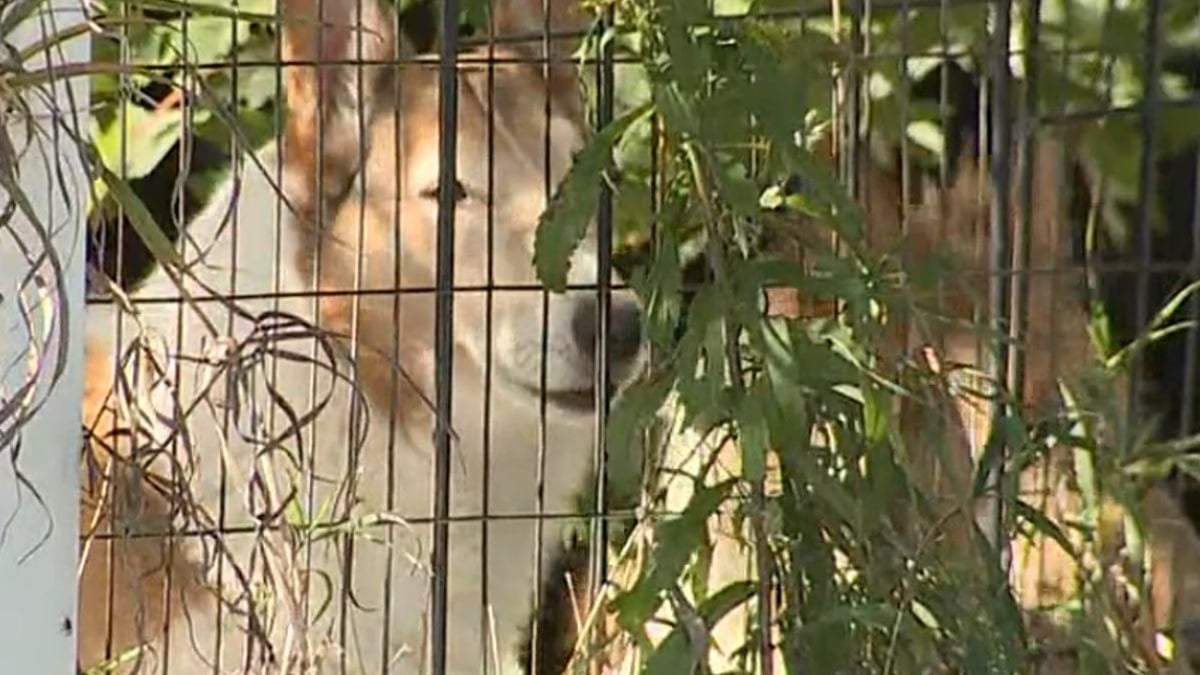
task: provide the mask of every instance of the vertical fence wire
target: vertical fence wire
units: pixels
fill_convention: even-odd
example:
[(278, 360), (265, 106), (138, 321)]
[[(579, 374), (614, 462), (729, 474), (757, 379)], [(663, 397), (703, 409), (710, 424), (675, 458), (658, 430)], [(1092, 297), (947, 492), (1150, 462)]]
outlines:
[[(114, 658), (114, 637), (113, 633), (115, 613), (116, 585), (112, 571), (116, 569), (116, 543), (111, 539), (105, 542), (103, 554), (106, 559), (107, 571), (105, 609), (105, 638), (104, 659), (109, 660)], [(130, 102), (125, 102), (125, 93), (132, 89), (131, 77), (122, 72), (117, 78), (122, 94), (119, 98), (117, 117), (122, 129), (128, 129), (127, 115)], [(119, 32), (118, 60), (123, 67), (128, 68), (132, 62), (128, 25), (122, 21)], [(118, 227), (115, 258), (116, 279), (125, 279), (125, 227)], [(120, 180), (127, 180), (128, 152), (128, 140), (123, 132), (119, 140), (121, 164), (117, 173)], [(119, 361), (125, 323), (118, 317), (113, 324), (117, 340), (112, 356)], [(118, 222), (123, 222), (127, 216), (123, 204), (118, 204), (116, 211)], [(130, 15), (131, 7), (128, 0), (120, 2), (120, 12), (125, 16)], [(112, 388), (116, 389), (118, 375), (114, 375)], [(136, 422), (131, 432), (137, 433)], [(106, 473), (113, 472), (111, 466)], [(106, 506), (101, 502), (101, 509)]]
[(452, 444), (453, 359), (454, 261), (458, 100), (457, 75), (458, 0), (442, 0), (440, 11), (441, 42), (438, 69), (439, 99), (439, 177), (436, 256), (435, 367), (436, 421), (435, 432), (435, 484), (431, 595), (430, 666), (433, 675), (445, 673), (447, 657), (447, 636), (449, 547), (450, 479)]
[[(353, 28), (349, 46), (353, 57), (354, 96), (359, 99), (354, 106), (355, 111), (357, 166), (365, 166), (368, 155), (369, 110), (365, 100), (367, 82), (364, 77), (364, 40), (366, 36), (366, 0), (349, 0), (353, 6), (351, 16), (357, 17), (357, 23)], [(351, 363), (360, 363), (360, 318), (362, 314), (365, 256), (360, 254), (355, 260), (351, 286), (354, 291), (350, 300), (348, 352)], [(363, 403), (358, 396), (352, 396), (346, 413), (350, 422), (347, 426), (345, 439), (346, 467), (343, 478), (351, 487), (350, 493), (355, 491), (359, 469), (359, 451), (360, 424)], [(342, 574), (343, 589), (354, 588), (355, 559), (355, 536), (345, 536), (341, 543), (343, 559)], [(344, 646), (351, 644), (350, 612), (353, 604), (350, 592), (343, 592), (338, 602), (340, 644)], [(355, 241), (355, 250), (366, 251), (367, 207), (366, 200), (359, 199), (357, 203)], [(356, 171), (355, 181), (361, 194), (369, 194), (369, 170)], [(339, 670), (344, 675), (348, 672), (348, 659), (352, 650), (344, 647), (339, 654)]]
[[(548, 451), (549, 417), (549, 367), (550, 313), (552, 308), (549, 291), (543, 287), (539, 292), (541, 321), (539, 343), (538, 431), (536, 461), (536, 492), (535, 496), (533, 557), (531, 562), (534, 572), (532, 607), (534, 616), (538, 616), (543, 610), (543, 543), (545, 519), (546, 459)], [(555, 187), (552, 182), (551, 169), (553, 159), (551, 124), (553, 112), (552, 68), (562, 67), (554, 62), (552, 0), (541, 0), (541, 24), (538, 28), (543, 91), (541, 148), (542, 154), (542, 191), (547, 204), (551, 201)], [(546, 637), (542, 633), (540, 622), (534, 620), (530, 632), (530, 653), (535, 656), (543, 649)], [(531, 658), (530, 675), (549, 675), (540, 672), (540, 665), (537, 658)]]
[[(611, 307), (613, 228), (613, 192), (606, 176), (601, 179), (596, 225), (597, 269), (596, 308), (597, 334), (594, 394), (596, 402), (594, 448), (594, 487), (593, 516), (590, 523), (589, 552), (589, 595), (598, 600), (602, 582), (607, 576), (608, 523), (609, 457), (607, 426), (610, 407), (611, 379), (609, 334)], [(596, 63), (597, 95), (595, 128), (601, 130), (613, 121), (615, 101), (615, 72), (613, 39), (607, 34), (614, 24), (614, 9), (609, 5), (602, 14), (599, 27), (601, 37), (599, 41), (600, 53)]]
[[(271, 210), (272, 245), (270, 253), (271, 266), (270, 277), (271, 311), (279, 312), (282, 305), (282, 294), (284, 250), (285, 200), (282, 191), (283, 167), (282, 162), (276, 162), (269, 174), (263, 169), (259, 169), (276, 189)], [(271, 53), (274, 63), (279, 65), (272, 68), (272, 81), (273, 93), (276, 101), (284, 101), (282, 26), (276, 28), (278, 37), (273, 42)], [(270, 383), (279, 382), (279, 363), (272, 360), (267, 371), (266, 378)], [(272, 116), (275, 129), (282, 129), (284, 122), (283, 105), (276, 105)], [(272, 407), (267, 410), (266, 422), (267, 428), (277, 428), (278, 417), (276, 408)], [(239, 154), (246, 151), (253, 152), (255, 148), (236, 147), (231, 150)], [(241, 194), (241, 182), (235, 182), (235, 194)], [(235, 94), (234, 101), (238, 100)]]
[[(776, 576), (776, 566), (764, 521), (767, 517), (766, 476), (751, 481), (749, 487), (750, 507), (751, 511), (749, 519), (751, 537), (750, 546), (757, 586), (755, 597), (757, 612), (753, 613), (754, 626), (747, 626), (751, 635), (757, 637), (757, 648), (754, 655), (758, 659), (759, 671), (763, 675), (773, 675), (775, 668), (773, 653), (773, 589)], [(740, 336), (735, 334), (728, 337), (733, 346), (729, 353), (737, 389), (744, 391), (747, 369), (737, 345)], [(748, 159), (751, 176), (759, 176), (759, 150), (752, 146)], [(752, 114), (748, 120), (751, 130), (756, 121)], [(746, 659), (752, 664), (754, 659)]]
[(842, 175), (847, 192), (852, 199), (858, 201), (863, 195), (861, 180), (861, 150), (859, 141), (862, 110), (862, 85), (863, 79), (861, 73), (864, 41), (863, 28), (863, 0), (850, 0), (845, 8), (848, 14), (849, 50), (847, 63), (841, 79), (843, 95), (843, 115), (841, 128), (844, 141), (842, 149)]
[[(241, 228), (240, 209), (234, 208), (229, 211), (229, 229), (233, 243), (230, 253), (230, 282), (229, 291), (232, 296), (238, 296), (237, 262), (244, 248), (239, 243), (241, 239)], [(238, 134), (231, 134), (229, 151), (231, 166), (230, 179), (234, 186), (234, 195), (238, 193), (244, 177), (245, 165), (244, 147)], [(271, 651), (268, 645), (258, 643), (261, 638), (248, 630), (243, 639), (244, 645), (243, 668), (250, 671), (257, 649), (268, 655)], [(230, 100), (236, 104), (240, 95), (241, 75), (240, 56), (237, 50), (233, 50), (231, 54), (230, 71)], [(239, 43), (239, 20), (236, 14), (228, 17), (234, 45)], [(235, 319), (233, 313), (227, 313), (227, 334), (233, 335)], [(227, 408), (224, 416), (228, 420), (234, 416), (233, 409)], [(187, 106), (185, 116), (191, 116), (192, 108)], [(227, 427), (232, 429), (236, 422), (231, 424), (227, 423)], [(236, 0), (233, 6), (236, 12), (238, 8)]]
[[(1013, 272), (1010, 339), (1017, 345), (1025, 334), (1030, 277), (1035, 274), (1057, 275), (1059, 270), (1029, 270), (1030, 244), (1033, 220), (1034, 168), (1036, 161), (1036, 139), (1038, 115), (1038, 54), (1040, 35), (1040, 0), (1026, 0), (1022, 4), (1024, 11), (1023, 23), (1026, 27), (1023, 48), (1023, 68), (1025, 76), (1022, 91), (1022, 107), (1019, 130), (1018, 168), (1020, 172), (1018, 188), (1017, 219), (1014, 247), (1016, 254)], [(1011, 352), (1007, 385), (1011, 392), (1023, 392), (1025, 360), (1021, 349)]]
[(899, 66), (900, 78), (898, 95), (899, 103), (899, 118), (896, 132), (899, 138), (898, 156), (900, 176), (900, 191), (899, 218), (900, 236), (907, 237), (909, 230), (909, 210), (907, 206), (913, 198), (912, 174), (911, 169), (911, 152), (909, 134), (910, 112), (909, 108), (912, 94), (912, 85), (909, 74), (910, 61), (912, 48), (911, 23), (911, 0), (901, 0), (899, 8), (900, 16), (899, 34), (900, 54)]
[[(322, 186), (326, 181), (324, 150), (326, 146), (326, 126), (329, 116), (327, 106), (321, 104), (329, 94), (327, 78), (321, 76), (322, 60), (318, 49), (317, 63), (291, 66), (312, 68), (314, 77), (314, 97), (317, 102), (314, 140), (318, 157), (314, 168), (313, 185)], [(317, 499), (317, 458), (320, 451), (321, 425), (314, 425), (308, 435), (307, 448), (301, 448), (304, 465), (301, 470), (304, 482), (303, 490), (305, 513), (316, 513), (319, 506)], [(315, 339), (309, 348), (308, 363), (313, 364), (309, 369), (306, 409), (313, 410), (319, 405), (317, 371), (315, 364), (319, 363), (320, 346)], [(313, 20), (317, 22), (315, 33), (316, 45), (324, 45), (328, 39), (330, 27), (324, 21), (326, 3), (343, 2), (347, 0), (317, 0), (315, 4), (316, 17), (295, 17), (296, 21)], [(324, 256), (316, 255), (316, 251), (305, 251), (312, 261), (308, 282), (310, 288), (319, 290), (324, 268)], [(312, 537), (305, 537), (302, 543), (303, 569), (312, 569), (314, 558), (314, 542)], [(320, 220), (329, 209), (325, 190), (316, 189), (313, 213)], [(314, 292), (307, 302), (309, 316), (318, 318), (320, 310), (320, 295)], [(302, 625), (309, 625), (313, 618), (309, 602), (303, 602), (301, 613)], [(304, 582), (305, 599), (313, 587), (311, 583)]]
[[(184, 94), (181, 98), (181, 113), (184, 121), (183, 134), (189, 133), (193, 127), (194, 119), (194, 109), (191, 98), (187, 94), (193, 83), (193, 73), (189, 72), (185, 58), (185, 68), (183, 69), (180, 86)], [(172, 298), (178, 309), (174, 314), (176, 318), (175, 325), (169, 328), (173, 331), (174, 341), (172, 346), (178, 354), (183, 353), (187, 336), (185, 332), (187, 325), (184, 319), (183, 298)], [(169, 626), (164, 626), (165, 645), (162, 672), (168, 673), (171, 667), (170, 650), (171, 641), (187, 639), (177, 634), (181, 631), (171, 631)], [(180, 31), (186, 55), (186, 46), (190, 44), (191, 25), (189, 15), (185, 12), (180, 15)], [(173, 375), (179, 382), (184, 374), (183, 364), (176, 360)], [(172, 439), (172, 452), (179, 452), (184, 444), (177, 437)], [(180, 473), (172, 462), (173, 479), (178, 479)], [(173, 582), (169, 577), (166, 585), (169, 590)], [(219, 611), (214, 621), (219, 623), (221, 615)], [(139, 371), (134, 377), (144, 377), (143, 373)], [(217, 536), (223, 536), (218, 525)], [(224, 465), (220, 470), (224, 481)], [(221, 499), (222, 514), (225, 499)], [(218, 567), (218, 575), (224, 568)], [(221, 663), (218, 652), (217, 664)], [(182, 228), (183, 222), (176, 224)], [(138, 360), (143, 357), (139, 353)]]
[[(1192, 292), (1187, 301), (1187, 328), (1183, 336), (1185, 340), (1183, 370), (1184, 374), (1177, 434), (1181, 439), (1195, 434), (1196, 394), (1196, 378), (1192, 374), (1196, 373), (1200, 343), (1200, 293)], [(1194, 146), (1190, 149), (1193, 157), (1188, 158), (1193, 175), (1191, 190), (1192, 200), (1189, 222), (1190, 240), (1190, 252), (1185, 279), (1190, 283), (1200, 278), (1200, 147)]]
[[(989, 283), (988, 306), (989, 328), (994, 336), (988, 372), (992, 382), (1007, 382), (1010, 352), (1008, 341), (1011, 317), (1011, 300), (1008, 275), (1012, 267), (1011, 216), (1011, 170), (1012, 122), (1009, 91), (1010, 87), (1009, 51), (1011, 23), (1011, 0), (999, 0), (991, 4), (989, 79), (991, 83), (991, 132), (981, 151), (985, 154), (991, 148), (991, 182), (989, 254)], [(1003, 436), (1004, 422), (1012, 408), (1000, 397), (993, 400), (990, 413), (991, 427), (985, 457), (989, 457), (986, 485), (988, 497), (984, 504), (984, 531), (997, 552), (1002, 566), (1007, 566), (1008, 548), (1004, 543), (1003, 510), (1000, 498), (1007, 444)]]
[[(1039, 131), (1039, 65), (1041, 0), (1024, 0), (1022, 22), (1025, 27), (1022, 44), (1024, 80), (1021, 92), (1021, 107), (1018, 130), (1017, 165), (1019, 170), (1017, 194), (1013, 273), (1011, 281), (1012, 304), (1011, 309), (1011, 326), (1008, 336), (1014, 348), (1010, 351), (1006, 387), (1019, 406), (1024, 391), (1026, 351), (1019, 347), (1024, 341), (1029, 323), (1030, 285), (1036, 283), (1033, 275), (1044, 275), (1050, 279), (1049, 283), (1042, 282), (1042, 288), (1049, 286), (1050, 307), (1058, 307), (1058, 276), (1067, 270), (1031, 268), (1031, 247), (1035, 229), (1051, 226), (1035, 215), (1034, 203), (1035, 187), (1035, 167), (1039, 164), (1036, 135)], [(1049, 350), (1059, 336), (1059, 321), (1056, 313), (1049, 316), (1040, 316), (1033, 320), (1049, 323), (1050, 340), (1048, 344), (1039, 342), (1030, 346)], [(1037, 508), (1045, 508), (1052, 498), (1049, 476), (1040, 476), (1035, 497)], [(1052, 350), (1048, 355), (1051, 371), (1056, 372), (1057, 350)], [(1055, 248), (1055, 260), (1063, 260)], [(1077, 320), (1073, 314), (1069, 320)], [(1003, 550), (1011, 550), (1005, 544)]]
[[(397, 504), (397, 455), (402, 452), (399, 408), (402, 392), (403, 377), (399, 367), (394, 367), (389, 378), (389, 391), (393, 393), (387, 399), (387, 447), (385, 490), (385, 507), (388, 513), (395, 513)], [(384, 530), (386, 571), (383, 581), (382, 618), (381, 671), (386, 673), (387, 665), (393, 657), (393, 648), (391, 633), (396, 611), (408, 611), (405, 606), (396, 606), (393, 596), (397, 543), (396, 528), (388, 526)], [(395, 325), (399, 326), (402, 317), (401, 294), (403, 271), (402, 241), (404, 225), (400, 208), (393, 209), (391, 249), (395, 258), (392, 274), (392, 287), (390, 315)], [(398, 108), (401, 99), (402, 63), (403, 52), (397, 49), (395, 63), (390, 65), (392, 105)], [(393, 364), (401, 364), (401, 334), (398, 330), (393, 332), (389, 355)], [(403, 137), (403, 115), (392, 115), (392, 136), (398, 140)], [(397, 152), (393, 158), (392, 171), (395, 176), (403, 175), (403, 156)], [(396, 14), (391, 24), (399, 46), (403, 35), (400, 15)]]
[[(190, 90), (191, 74), (185, 66), (178, 86), (182, 94), (180, 98), (180, 110), (182, 121), (179, 144), (180, 151), (179, 175), (176, 181), (178, 192), (174, 223), (177, 241), (186, 241), (186, 181), (192, 165), (191, 154), (193, 146), (194, 108)], [(169, 656), (173, 637), (169, 619), (172, 614), (172, 604), (177, 601), (172, 592), (181, 581), (173, 574), (167, 573), (163, 586), (163, 624), (159, 633), (163, 640), (163, 657), (160, 672), (164, 675), (168, 675), (171, 663)], [(165, 535), (167, 540), (165, 570), (173, 570), (176, 556), (184, 556), (176, 548), (175, 541), (186, 541), (188, 535), (176, 534), (176, 524), (172, 518), (167, 524)], [(173, 347), (178, 354), (183, 351), (184, 330), (183, 311), (178, 311), (175, 326), (171, 327), (175, 338)], [(176, 462), (171, 462), (169, 479), (172, 491), (177, 491), (184, 474)], [(171, 441), (171, 454), (176, 457), (181, 451), (181, 441), (176, 434)], [(177, 361), (172, 374), (176, 382), (181, 381), (183, 374), (182, 364)], [(188, 23), (185, 13), (181, 21), (181, 32), (187, 45)], [(238, 147), (230, 147), (236, 158), (240, 155)], [(234, 171), (237, 178), (238, 165), (235, 165)], [(117, 344), (124, 344), (118, 336)], [(233, 68), (235, 76), (238, 68)]]
[[(494, 338), (493, 314), (494, 310), (496, 220), (495, 205), (496, 170), (495, 163), (496, 133), (495, 104), (495, 52), (496, 40), (494, 12), (489, 12), (487, 31), (487, 76), (485, 97), (487, 102), (486, 155), (487, 170), (486, 185), (487, 197), (486, 220), (486, 288), (484, 296), (485, 332), (484, 341), (483, 388), (484, 398), (482, 415), (481, 510), (480, 534), (481, 566), (480, 602), (483, 609), (481, 613), (481, 660), (484, 675), (492, 672), (490, 640), (486, 637), (493, 634), (490, 607), (490, 501), (491, 497), (492, 435), (493, 342)], [(497, 669), (503, 666), (496, 664)]]

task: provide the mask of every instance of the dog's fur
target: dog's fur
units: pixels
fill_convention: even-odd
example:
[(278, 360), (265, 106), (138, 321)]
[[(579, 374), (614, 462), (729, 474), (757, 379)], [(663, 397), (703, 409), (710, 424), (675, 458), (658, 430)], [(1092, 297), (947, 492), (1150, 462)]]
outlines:
[[(271, 223), (275, 152), (264, 152), (265, 173), (251, 166), (240, 188), (220, 197), (187, 233), (182, 256), (195, 275), (182, 283), (191, 295), (323, 292), (320, 297), (219, 303), (142, 305), (140, 323), (97, 306), (90, 313), (88, 417), (113, 451), (98, 453), (104, 479), (82, 506), (85, 522), (135, 535), (89, 546), (81, 579), (81, 660), (85, 667), (146, 640), (140, 664), (148, 672), (207, 673), (219, 657), (222, 672), (304, 672), (341, 665), (354, 672), (419, 672), (426, 651), (434, 455), (434, 323), (439, 120), (437, 66), (291, 66), (286, 75), (288, 120), (278, 159), (293, 217), (277, 235)], [(555, 552), (565, 519), (535, 525), (534, 513), (569, 513), (572, 493), (582, 486), (592, 454), (595, 293), (573, 290), (543, 299), (530, 261), (535, 225), (546, 204), (545, 180), (556, 186), (585, 137), (573, 68), (512, 63), (522, 55), (497, 47), (500, 66), (460, 65), (455, 262), (456, 285), (514, 289), (455, 293), (451, 489), (448, 588), (448, 674), (478, 675), (486, 654), (494, 672), (513, 674), (535, 587), (535, 551)], [(393, 15), (378, 2), (282, 0), (284, 55), (290, 61), (384, 60), (397, 55)], [(609, 340), (614, 381), (631, 377), (641, 360), (640, 313), (631, 293), (614, 291)], [(596, 283), (595, 253), (590, 237), (571, 260), (570, 284)], [(160, 271), (137, 293), (141, 297), (178, 297), (176, 283)], [(341, 521), (306, 549), (300, 536), (306, 518)], [(500, 30), (518, 30), (532, 20), (527, 13), (498, 11)], [(194, 532), (165, 540), (137, 536), (163, 532), (168, 524)], [(155, 495), (154, 483), (166, 493), (126, 509), (121, 495)], [(545, 330), (544, 411), (540, 403), (543, 325)], [(483, 559), (483, 513), (499, 518), (486, 526), (487, 559)], [(231, 528), (244, 531), (222, 537), (194, 533)], [(125, 328), (121, 342), (108, 339), (118, 321)], [(340, 340), (322, 342), (308, 323)], [(373, 528), (358, 519), (383, 513)], [(114, 571), (111, 612), (106, 581)], [(485, 397), (490, 406), (490, 428), (484, 428)]]

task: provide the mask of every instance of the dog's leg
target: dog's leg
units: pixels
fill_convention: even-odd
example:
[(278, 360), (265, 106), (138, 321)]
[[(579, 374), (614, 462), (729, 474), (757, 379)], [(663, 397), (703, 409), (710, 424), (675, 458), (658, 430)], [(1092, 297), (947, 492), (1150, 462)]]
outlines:
[[(553, 556), (548, 575), (542, 584), (541, 604), (534, 613), (528, 633), (522, 641), (520, 652), (520, 666), (523, 672), (540, 675), (560, 675), (566, 672), (580, 634), (580, 620), (590, 608), (589, 577), (588, 572), (589, 546), (573, 536), (572, 541)], [(537, 650), (534, 652), (533, 635), (535, 629), (538, 636)]]

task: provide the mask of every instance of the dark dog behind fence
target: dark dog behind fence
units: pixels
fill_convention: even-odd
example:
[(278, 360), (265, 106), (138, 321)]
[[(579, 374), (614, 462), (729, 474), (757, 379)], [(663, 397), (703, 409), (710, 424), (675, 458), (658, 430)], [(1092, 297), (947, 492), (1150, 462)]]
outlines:
[[(1132, 249), (1102, 238), (1099, 258), (1087, 261), (1099, 274), (1102, 299), (1112, 319), (1118, 343), (1131, 340), (1144, 326), (1156, 308), (1200, 272), (1200, 200), (1197, 196), (1200, 147), (1194, 142), (1184, 148), (1151, 158), (1156, 177), (1143, 183), (1151, 188), (1165, 215), (1163, 229), (1134, 236)], [(991, 62), (977, 62), (967, 70), (956, 64), (934, 69), (920, 81), (913, 83), (912, 98), (941, 104), (946, 114), (943, 121), (947, 137), (948, 175), (953, 176), (960, 148), (971, 158), (980, 158), (976, 140), (997, 137), (993, 126), (995, 89), (981, 85), (994, 81)], [(1200, 369), (1196, 362), (1197, 328), (1173, 334), (1148, 348), (1144, 362), (1147, 408), (1162, 417), (1157, 434), (1166, 440), (1196, 434), (1197, 405), (1195, 385)], [(162, 199), (169, 193), (164, 186), (176, 184), (177, 156), (173, 153), (139, 186), (159, 222), (171, 223), (180, 212), (190, 217), (194, 204)], [(1188, 78), (1194, 100), (1200, 93), (1200, 54), (1169, 57), (1164, 67)], [(561, 644), (540, 645), (528, 658), (552, 669), (562, 664)], [(1083, 223), (1090, 197), (1079, 180), (1074, 200), (1073, 223)], [(91, 259), (112, 260), (116, 236), (107, 238), (92, 245)], [(701, 256), (689, 265), (685, 277), (699, 284), (706, 278), (708, 262)], [(570, 610), (562, 588), (551, 587), (543, 592), (553, 610)], [(1134, 229), (1149, 227), (1149, 222), (1140, 222), (1138, 204), (1126, 204), (1121, 211)], [(584, 558), (577, 550), (568, 552), (561, 563), (580, 574)], [(1190, 491), (1186, 500), (1193, 522), (1200, 523), (1200, 498)], [(570, 617), (550, 615), (536, 622), (543, 629), (571, 623)], [(442, 17), (441, 34), (457, 36), (455, 16)], [(1200, 321), (1200, 303), (1189, 301), (1185, 306), (1189, 321)], [(938, 182), (936, 169), (920, 171), (914, 181)], [(221, 165), (222, 158), (192, 153), (193, 161)], [(413, 15), (426, 20), (408, 25), (430, 25), (429, 16), (420, 5)], [(637, 261), (637, 251), (616, 256), (616, 263)], [(601, 214), (599, 231), (603, 237), (611, 227), (611, 220)], [(455, 51), (455, 37), (441, 41), (444, 54)], [(1075, 228), (1077, 248), (1082, 259), (1083, 226)], [(607, 324), (607, 309), (600, 309), (597, 324)], [(144, 265), (147, 261), (125, 260), (125, 267)], [(545, 638), (536, 629), (530, 639), (535, 643)], [(862, 18), (852, 6), (846, 10), (854, 20)], [(126, 243), (122, 253), (138, 247)], [(856, 153), (860, 160), (867, 161), (867, 153)], [(137, 275), (125, 272), (122, 282)]]

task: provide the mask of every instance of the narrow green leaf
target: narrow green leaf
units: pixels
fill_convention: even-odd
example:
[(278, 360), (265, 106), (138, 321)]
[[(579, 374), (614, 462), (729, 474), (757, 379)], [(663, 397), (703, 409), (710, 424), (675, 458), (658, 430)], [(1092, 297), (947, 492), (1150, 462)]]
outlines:
[(1054, 541), (1072, 558), (1077, 559), (1077, 553), (1075, 545), (1071, 543), (1066, 534), (1058, 524), (1051, 520), (1041, 511), (1033, 507), (1024, 501), (1019, 499), (1012, 502), (1016, 517), (1025, 520), (1039, 533), (1048, 537)]
[(586, 147), (576, 154), (565, 178), (558, 187), (548, 207), (539, 220), (535, 241), (534, 263), (541, 281), (552, 291), (560, 292), (566, 289), (571, 257), (588, 230), (594, 214), (604, 174), (613, 163), (613, 150), (617, 142), (629, 127), (650, 114), (652, 108), (648, 103), (615, 120), (593, 137)]
[(643, 452), (641, 433), (655, 418), (672, 387), (674, 381), (669, 377), (659, 375), (639, 381), (627, 388), (615, 402), (608, 419), (609, 483), (615, 500), (622, 503), (623, 498), (636, 496), (640, 480)]
[(655, 547), (638, 581), (614, 601), (619, 623), (630, 632), (639, 633), (661, 602), (660, 593), (674, 586), (687, 563), (703, 540), (707, 521), (727, 498), (736, 483), (731, 480), (716, 485), (699, 487), (680, 516), (661, 522), (656, 529)]
[(740, 400), (737, 413), (739, 443), (741, 451), (742, 469), (744, 479), (751, 482), (761, 481), (765, 475), (767, 453), (769, 449), (768, 428), (765, 410), (772, 403), (767, 380), (761, 377)]
[(643, 675), (681, 675), (695, 671), (698, 665), (696, 656), (705, 656), (708, 645), (693, 645), (689, 636), (687, 621), (696, 623), (695, 618), (701, 619), (705, 631), (710, 630), (729, 613), (754, 597), (757, 588), (754, 582), (744, 581), (730, 584), (706, 599), (694, 610), (697, 617), (685, 617), (679, 623), (647, 659), (642, 670)]

